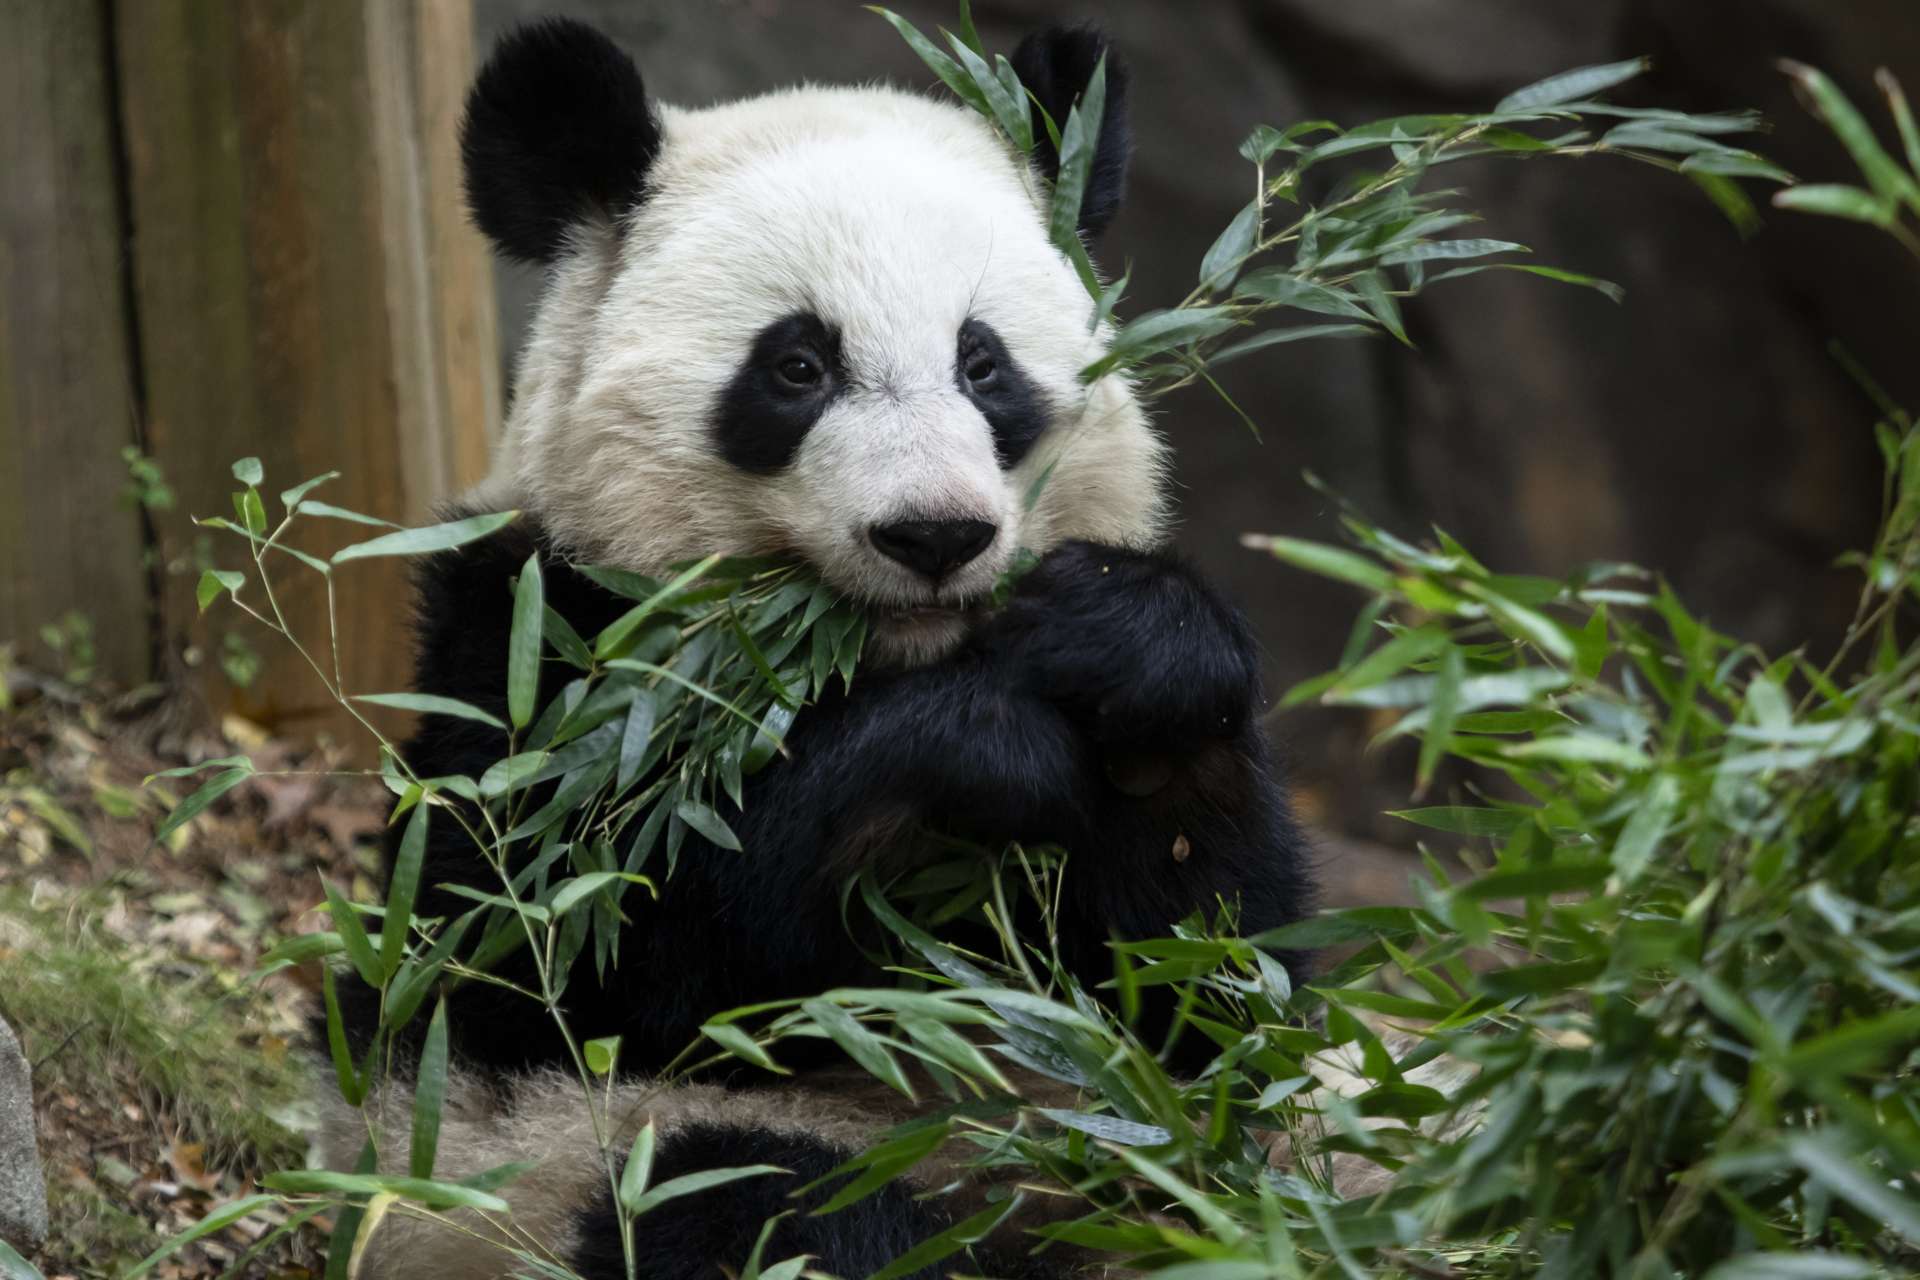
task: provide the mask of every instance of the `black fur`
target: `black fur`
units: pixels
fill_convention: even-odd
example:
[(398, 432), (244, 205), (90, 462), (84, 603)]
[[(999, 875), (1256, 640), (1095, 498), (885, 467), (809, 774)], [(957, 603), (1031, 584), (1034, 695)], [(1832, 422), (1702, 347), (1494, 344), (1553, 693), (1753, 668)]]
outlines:
[[(650, 1185), (709, 1169), (771, 1164), (789, 1172), (760, 1176), (665, 1202), (634, 1221), (634, 1253), (647, 1280), (704, 1280), (741, 1272), (768, 1217), (788, 1213), (774, 1230), (761, 1257), (765, 1266), (802, 1254), (812, 1255), (814, 1269), (845, 1278), (870, 1275), (919, 1242), (951, 1225), (951, 1219), (936, 1202), (917, 1200), (907, 1186), (896, 1181), (832, 1214), (812, 1216), (845, 1179), (830, 1183), (795, 1200), (793, 1191), (819, 1179), (855, 1154), (804, 1135), (701, 1123), (674, 1131), (660, 1146), (650, 1173)], [(583, 1244), (570, 1263), (583, 1280), (624, 1280), (626, 1273), (611, 1189), (603, 1186), (580, 1222)], [(970, 1274), (1038, 1278), (1059, 1273), (1025, 1257), (1001, 1260), (976, 1251), (974, 1258), (953, 1257), (909, 1274), (908, 1280), (933, 1280), (957, 1270)]]
[(501, 39), (479, 74), (468, 98), (460, 135), (467, 197), (476, 223), (508, 256), (545, 263), (563, 254), (571, 228), (596, 216), (616, 221), (642, 198), (648, 171), (661, 146), (661, 130), (650, 109), (640, 74), (632, 60), (604, 35), (583, 23), (562, 19), (548, 19), (521, 26)]
[[(721, 455), (731, 464), (754, 474), (770, 474), (790, 465), (808, 431), (848, 383), (839, 331), (811, 313), (794, 313), (772, 323), (758, 334), (744, 361), (723, 392), (713, 414), (714, 435)], [(812, 383), (797, 383), (782, 372), (782, 366), (795, 359), (807, 363), (819, 377)]]
[[(714, 850), (691, 834), (658, 905), (635, 893), (624, 900), (634, 923), (603, 983), (583, 956), (564, 998), (576, 1037), (623, 1036), (622, 1064), (640, 1072), (660, 1067), (688, 1045), (708, 1016), (739, 1004), (814, 994), (839, 984), (882, 982), (843, 925), (837, 894), (851, 844), (880, 824), (924, 825), (994, 845), (1014, 838), (1068, 847), (1062, 953), (1090, 985), (1112, 977), (1109, 938), (1155, 936), (1192, 911), (1234, 905), (1247, 935), (1297, 919), (1313, 908), (1310, 870), (1255, 718), (1259, 702), (1255, 648), (1244, 621), (1190, 570), (1166, 557), (1077, 543), (1055, 549), (1021, 582), (1013, 599), (947, 660), (910, 670), (863, 669), (851, 694), (837, 691), (801, 715), (787, 738), (790, 755), (748, 781), (745, 812), (727, 814), (746, 852)], [(541, 540), (537, 526), (523, 524), (426, 562), (421, 578), (419, 689), (503, 712), (512, 577)], [(468, 1061), (501, 1069), (566, 1061), (564, 1046), (543, 1008), (496, 986), (469, 982), (451, 992), (453, 1048)], [(500, 754), (501, 736), (473, 722), (427, 716), (405, 754), (421, 774), (479, 773)], [(433, 824), (417, 912), (455, 915), (472, 904), (436, 887), (450, 881), (496, 891), (495, 876), (452, 822)], [(543, 551), (547, 601), (588, 637), (625, 610), (627, 603)], [(342, 985), (355, 1040), (363, 1044), (377, 1013), (377, 996), (350, 979)], [(524, 951), (496, 970), (519, 984), (533, 980)], [(572, 671), (549, 662), (541, 697), (551, 697)]]
[[(1131, 145), (1128, 112), (1130, 73), (1103, 33), (1092, 26), (1048, 28), (1025, 37), (1010, 61), (1019, 78), (1060, 129), (1065, 127), (1070, 109), (1087, 86), (1103, 54), (1106, 58), (1105, 103), (1095, 154), (1080, 208), (1079, 229), (1089, 239), (1097, 238), (1112, 220), (1123, 198)], [(1036, 160), (1050, 178), (1058, 176), (1059, 154), (1036, 116)]]
[[(971, 318), (961, 328), (955, 371), (956, 385), (984, 416), (992, 432), (996, 454), (1002, 468), (1012, 468), (1024, 457), (1048, 425), (1051, 411), (1044, 393), (1028, 376), (990, 324)], [(992, 371), (986, 378), (975, 377), (984, 367)]]

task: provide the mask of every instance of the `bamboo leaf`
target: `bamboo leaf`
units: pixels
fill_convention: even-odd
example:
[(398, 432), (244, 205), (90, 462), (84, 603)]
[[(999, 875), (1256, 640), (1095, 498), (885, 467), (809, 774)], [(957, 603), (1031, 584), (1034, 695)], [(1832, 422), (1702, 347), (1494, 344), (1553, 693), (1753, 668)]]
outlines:
[(742, 846), (737, 836), (716, 811), (706, 804), (689, 797), (681, 801), (675, 808), (676, 815), (692, 829), (711, 843), (721, 848), (740, 852)]
[(415, 804), (395, 856), (383, 921), (380, 960), (383, 983), (397, 972), (409, 931), (427, 840), (430, 805)]
[[(162, 842), (213, 803), (218, 798), (253, 776), (254, 772), (250, 760), (241, 767), (232, 768), (220, 774), (179, 802), (155, 828), (152, 839), (154, 843)], [(171, 772), (154, 776), (169, 776)]]
[(1450, 748), (1458, 710), (1460, 686), (1465, 678), (1464, 660), (1458, 647), (1448, 643), (1442, 651), (1433, 694), (1428, 706), (1429, 722), (1423, 732), (1416, 773), (1416, 791), (1424, 793), (1440, 760)]
[(1643, 74), (1650, 65), (1647, 59), (1638, 58), (1629, 60), (1580, 68), (1548, 77), (1509, 94), (1496, 105), (1496, 113), (1522, 112), (1572, 102), (1607, 90)]
[(630, 1214), (637, 1213), (637, 1206), (649, 1185), (656, 1147), (656, 1136), (654, 1123), (650, 1118), (635, 1137), (621, 1175), (618, 1187), (618, 1199)]
[(1524, 760), (1549, 760), (1559, 762), (1609, 764), (1632, 770), (1643, 770), (1651, 767), (1653, 762), (1646, 754), (1631, 744), (1591, 734), (1568, 733), (1505, 746), (1502, 753), (1510, 758)]
[(1504, 837), (1528, 825), (1532, 821), (1525, 810), (1486, 808), (1466, 806), (1439, 806), (1388, 812), (1390, 816), (1430, 828), (1464, 835)]
[(1053, 1108), (1036, 1108), (1036, 1112), (1065, 1127), (1089, 1134), (1100, 1139), (1130, 1146), (1160, 1146), (1172, 1141), (1173, 1133), (1161, 1126), (1137, 1123), (1113, 1116), (1072, 1111)]
[(638, 1217), (671, 1200), (748, 1179), (790, 1172), (779, 1166), (762, 1164), (729, 1168), (705, 1170), (676, 1177), (644, 1191), (628, 1206), (633, 1216)]
[[(405, 529), (343, 548), (333, 554), (332, 563), (337, 564), (362, 558), (419, 555), (457, 548), (496, 532), (518, 518), (518, 510), (476, 516), (426, 527)], [(310, 503), (304, 508), (310, 513), (318, 513), (319, 504)]]
[(490, 1192), (466, 1185), (426, 1179), (375, 1174), (357, 1174), (320, 1170), (297, 1170), (266, 1174), (260, 1182), (269, 1189), (295, 1194), (307, 1194), (340, 1197), (390, 1193), (432, 1209), (470, 1208), (495, 1213), (508, 1213), (508, 1203)]
[(944, 33), (967, 76), (986, 105), (988, 114), (1022, 153), (1032, 152), (1034, 145), (1031, 116), (1024, 93), (1012, 93), (998, 73), (977, 50), (969, 47), (965, 40), (950, 33)]
[(1242, 545), (1250, 549), (1267, 551), (1278, 559), (1321, 576), (1342, 580), (1375, 592), (1387, 592), (1393, 588), (1393, 576), (1376, 562), (1353, 552), (1323, 544), (1288, 537), (1248, 534), (1241, 538)]
[(900, 1277), (922, 1273), (941, 1260), (988, 1237), (1021, 1207), (1024, 1197), (1015, 1194), (976, 1213), (917, 1244), (871, 1275), (867, 1280), (896, 1280)]
[(322, 878), (322, 885), (333, 924), (357, 973), (368, 986), (377, 990), (384, 984), (384, 974), (379, 955), (375, 951), (357, 912), (330, 882)]
[(1206, 252), (1200, 268), (1199, 281), (1202, 288), (1210, 292), (1228, 289), (1257, 241), (1260, 229), (1262, 202), (1256, 199), (1241, 209)]
[(1479, 264), (1451, 269), (1432, 276), (1427, 283), (1433, 284), (1486, 271), (1518, 271), (1563, 283), (1576, 285), (1596, 290), (1617, 304), (1624, 299), (1625, 291), (1617, 284), (1601, 279), (1543, 265), (1504, 262)]
[(1920, 126), (1916, 125), (1914, 113), (1899, 82), (1889, 69), (1882, 67), (1876, 73), (1876, 82), (1886, 97), (1903, 145), (1909, 171), (1920, 177)]
[[(1355, 693), (1378, 684), (1413, 664), (1428, 659), (1448, 646), (1446, 631), (1436, 624), (1427, 624), (1418, 628), (1404, 630), (1342, 672), (1337, 680), (1325, 693), (1324, 700), (1330, 703), (1346, 702)], [(1431, 690), (1428, 695), (1429, 703), (1436, 695)]]
[(1508, 241), (1482, 238), (1462, 238), (1450, 240), (1427, 241), (1394, 249), (1382, 255), (1380, 261), (1387, 266), (1434, 260), (1450, 260), (1481, 257), (1510, 252), (1525, 253), (1530, 251), (1523, 245)]
[(557, 888), (547, 906), (552, 918), (559, 918), (590, 896), (612, 886), (623, 882), (640, 884), (652, 889), (652, 882), (642, 875), (613, 871), (593, 871), (566, 880)]
[[(190, 1228), (172, 1236), (160, 1247), (142, 1259), (125, 1273), (125, 1280), (133, 1280), (150, 1272), (155, 1265), (194, 1242), (221, 1231), (258, 1211), (279, 1204), (278, 1198), (268, 1194), (252, 1194), (215, 1207)], [(39, 1273), (30, 1271), (31, 1276)]]
[(616, 782), (616, 790), (624, 791), (638, 781), (656, 723), (656, 703), (650, 693), (645, 690), (638, 692), (629, 706), (623, 726)]
[(596, 1076), (605, 1077), (611, 1074), (617, 1066), (622, 1039), (618, 1035), (587, 1040), (582, 1045), (582, 1056), (589, 1070)]
[(1815, 1179), (1854, 1205), (1874, 1221), (1902, 1237), (1910, 1244), (1920, 1243), (1920, 1206), (1908, 1195), (1891, 1190), (1884, 1177), (1869, 1174), (1830, 1137), (1819, 1135), (1792, 1139), (1789, 1148), (1797, 1162)]
[(1629, 817), (1612, 851), (1612, 863), (1623, 885), (1632, 885), (1646, 869), (1660, 841), (1665, 835), (1678, 808), (1680, 793), (1678, 781), (1672, 775), (1661, 775), (1652, 781), (1644, 798)]
[(376, 527), (398, 529), (402, 527), (389, 521), (319, 501), (301, 501), (300, 510), (303, 515), (318, 516)]
[(1779, 64), (1810, 103), (1816, 115), (1825, 122), (1850, 155), (1879, 201), (1890, 207), (1903, 202), (1914, 214), (1920, 214), (1920, 184), (1884, 151), (1872, 129), (1843, 92), (1828, 76), (1816, 69), (1784, 58)]
[(1863, 222), (1882, 227), (1891, 226), (1898, 215), (1894, 203), (1861, 188), (1840, 184), (1801, 184), (1776, 192), (1771, 201), (1778, 208)]
[(701, 1027), (702, 1034), (735, 1056), (764, 1069), (777, 1072), (784, 1072), (765, 1050), (739, 1027), (726, 1023), (711, 1021)]
[(524, 728), (532, 719), (538, 690), (545, 610), (543, 577), (537, 550), (525, 561), (517, 582), (509, 643), (507, 671), (507, 697), (510, 720), (516, 730)]
[(923, 35), (912, 23), (883, 7), (868, 5), (867, 9), (889, 22), (927, 66), (960, 98), (982, 114), (991, 117), (993, 113), (984, 97), (958, 64)]
[(1238, 282), (1236, 293), (1284, 306), (1371, 322), (1372, 318), (1357, 299), (1339, 290), (1299, 277), (1286, 268), (1266, 267), (1249, 273)]
[(836, 1168), (812, 1185), (816, 1186), (851, 1174), (824, 1203), (810, 1212), (819, 1216), (835, 1213), (877, 1191), (939, 1148), (950, 1133), (951, 1120), (911, 1128), (878, 1144)]
[(352, 695), (354, 701), (430, 715), (440, 715), (477, 722), (505, 732), (509, 726), (500, 718), (467, 702), (442, 696), (413, 693), (383, 693), (377, 694)]
[(209, 569), (203, 572), (196, 587), (196, 598), (199, 610), (204, 612), (223, 590), (236, 598), (246, 579), (241, 572)]
[(1049, 237), (1057, 245), (1078, 244), (1078, 229), (1085, 190), (1097, 155), (1100, 127), (1105, 108), (1106, 60), (1103, 52), (1080, 99), (1071, 109), (1061, 132), (1060, 161), (1049, 213)]
[(351, 1051), (346, 1039), (343, 1016), (338, 1003), (336, 983), (332, 966), (322, 965), (323, 1002), (330, 1059), (335, 1069), (336, 1081), (342, 1098), (351, 1106), (358, 1107), (365, 1097), (365, 1082), (352, 1060)]
[(448, 1042), (446, 1000), (442, 997), (430, 1019), (416, 1069), (409, 1154), (409, 1174), (416, 1179), (431, 1179), (436, 1161), (441, 1123), (447, 1088), (448, 1062)]
[(1872, 1071), (1894, 1056), (1904, 1056), (1920, 1043), (1920, 1006), (1908, 1006), (1871, 1019), (1846, 1023), (1829, 1032), (1794, 1044), (1783, 1064), (1787, 1071), (1797, 1076), (1810, 1077), (1853, 1074)]
[(632, 648), (629, 642), (640, 625), (665, 608), (682, 592), (720, 564), (724, 557), (715, 553), (692, 565), (602, 630), (595, 639), (593, 650), (596, 659), (605, 659), (622, 656)]
[(866, 1071), (909, 1098), (916, 1096), (898, 1063), (884, 1043), (845, 1009), (829, 1001), (816, 999), (803, 1002), (800, 1008), (808, 1017)]
[(304, 498), (317, 487), (340, 477), (339, 471), (329, 471), (281, 492), (280, 499), (289, 516), (299, 509)]

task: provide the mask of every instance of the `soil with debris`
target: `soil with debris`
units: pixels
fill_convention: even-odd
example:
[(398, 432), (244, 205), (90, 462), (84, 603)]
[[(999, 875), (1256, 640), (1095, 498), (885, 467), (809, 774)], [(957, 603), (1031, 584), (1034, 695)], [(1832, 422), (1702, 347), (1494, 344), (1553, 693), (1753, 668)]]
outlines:
[[(373, 778), (329, 776), (338, 761), (326, 751), (274, 739), (242, 720), (195, 730), (195, 717), (154, 692), (114, 699), (17, 672), (1, 672), (0, 701), (0, 1012), (18, 1031), (33, 1069), (35, 1107), (51, 1217), (48, 1245), (34, 1261), (48, 1278), (117, 1276), (223, 1205), (253, 1192), (264, 1172), (305, 1163), (303, 1023), (319, 985), (314, 966), (254, 974), (261, 953), (287, 937), (324, 928), (320, 876), (371, 897), (387, 794)], [(152, 1268), (156, 1276), (308, 1277), (324, 1270), (325, 1217), (292, 1223), (269, 1208), (168, 1255)], [(243, 753), (262, 770), (161, 842), (152, 840), (157, 823), (199, 780), (144, 778), (184, 763)]]

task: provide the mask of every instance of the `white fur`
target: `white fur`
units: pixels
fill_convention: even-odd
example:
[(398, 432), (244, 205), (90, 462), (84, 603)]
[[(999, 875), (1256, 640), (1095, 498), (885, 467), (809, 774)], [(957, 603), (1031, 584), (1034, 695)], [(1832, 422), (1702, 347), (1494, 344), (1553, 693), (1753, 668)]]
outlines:
[[(1350, 1199), (1383, 1193), (1391, 1187), (1394, 1175), (1388, 1167), (1359, 1154), (1343, 1152), (1315, 1155), (1318, 1134), (1283, 1130), (1274, 1134), (1268, 1148), (1269, 1162), (1276, 1168), (1295, 1170), (1302, 1161), (1315, 1163), (1341, 1197)], [(1304, 1101), (1315, 1107), (1323, 1106), (1325, 1098), (1357, 1099), (1377, 1084), (1365, 1073), (1362, 1046), (1356, 1041), (1308, 1055), (1303, 1064), (1318, 1086)], [(1404, 1081), (1434, 1089), (1451, 1101), (1473, 1082), (1478, 1069), (1453, 1057), (1442, 1056), (1404, 1073)], [(1444, 1112), (1421, 1121), (1415, 1126), (1431, 1138), (1452, 1138), (1479, 1122), (1480, 1108), (1470, 1107), (1457, 1112)], [(1409, 1033), (1388, 1028), (1381, 1019), (1371, 1019), (1395, 1060), (1414, 1049), (1418, 1041)], [(1401, 1122), (1384, 1118), (1366, 1117), (1359, 1122), (1363, 1129), (1384, 1129)]]
[[(578, 1080), (557, 1071), (526, 1074), (502, 1089), (473, 1074), (452, 1074), (443, 1105), (434, 1177), (453, 1182), (514, 1162), (533, 1166), (498, 1192), (512, 1208), (506, 1216), (463, 1210), (435, 1214), (399, 1203), (364, 1236), (359, 1277), (435, 1277), (439, 1280), (493, 1280), (512, 1273), (517, 1251), (563, 1266), (579, 1244), (577, 1216), (609, 1182), (594, 1124), (598, 1115), (610, 1151), (624, 1156), (645, 1124), (652, 1123), (662, 1145), (688, 1124), (740, 1125), (817, 1138), (853, 1154), (866, 1149), (885, 1129), (914, 1117), (919, 1105), (855, 1067), (809, 1073), (808, 1084), (749, 1090), (629, 1079), (587, 1095)], [(375, 1090), (361, 1110), (350, 1107), (330, 1088), (324, 1095), (319, 1154), (327, 1168), (352, 1169), (368, 1136), (375, 1139), (381, 1173), (407, 1174), (412, 1107), (412, 1086), (396, 1081)], [(915, 1167), (908, 1182), (918, 1189), (940, 1187), (961, 1215), (978, 1209), (993, 1175), (967, 1169), (978, 1148), (957, 1138)], [(1025, 1083), (1034, 1105), (1075, 1106), (1067, 1087), (1037, 1078)]]
[[(1091, 331), (1092, 301), (1046, 234), (1040, 189), (1030, 170), (972, 110), (888, 88), (806, 87), (698, 111), (663, 109), (664, 142), (643, 203), (623, 227), (583, 227), (553, 276), (533, 327), (505, 440), (480, 500), (535, 510), (571, 555), (646, 572), (712, 552), (797, 552), (844, 592), (875, 607), (897, 657), (932, 657), (958, 636), (958, 618), (925, 613), (980, 598), (1022, 545), (1038, 552), (1071, 537), (1144, 547), (1164, 536), (1164, 447), (1121, 377), (1083, 386), (1078, 371), (1104, 353), (1106, 334)], [(851, 385), (807, 435), (792, 466), (773, 476), (746, 475), (720, 458), (711, 440), (710, 411), (761, 327), (795, 310), (810, 310), (840, 329)], [(1056, 409), (1054, 424), (1011, 472), (998, 467), (987, 423), (953, 384), (957, 332), (970, 315), (989, 323)], [(986, 519), (1000, 530), (990, 549), (935, 588), (869, 545), (866, 528), (892, 519)], [(1054, 469), (1031, 512), (1025, 496), (1048, 466)]]

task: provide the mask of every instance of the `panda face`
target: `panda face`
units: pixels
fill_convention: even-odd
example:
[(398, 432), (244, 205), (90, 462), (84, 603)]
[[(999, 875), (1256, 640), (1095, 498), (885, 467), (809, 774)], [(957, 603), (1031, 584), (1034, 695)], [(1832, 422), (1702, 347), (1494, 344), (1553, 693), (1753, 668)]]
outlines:
[(1021, 547), (1039, 551), (1068, 536), (1141, 544), (1160, 534), (1160, 448), (1123, 381), (1082, 385), (1078, 371), (1104, 351), (1087, 294), (1045, 232), (1042, 183), (972, 111), (893, 90), (807, 88), (696, 111), (657, 110), (641, 198), (614, 217), (572, 214), (553, 253), (549, 287), (521, 370), (519, 392), (489, 497), (530, 506), (572, 555), (647, 571), (714, 551), (795, 554), (869, 611), (877, 654), (905, 662), (929, 659), (949, 650)]

